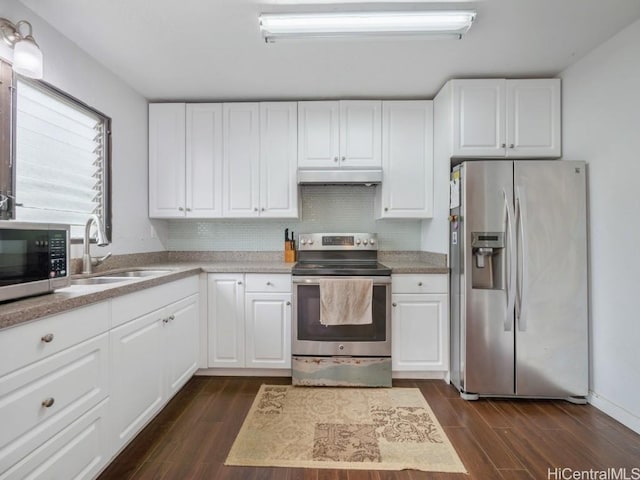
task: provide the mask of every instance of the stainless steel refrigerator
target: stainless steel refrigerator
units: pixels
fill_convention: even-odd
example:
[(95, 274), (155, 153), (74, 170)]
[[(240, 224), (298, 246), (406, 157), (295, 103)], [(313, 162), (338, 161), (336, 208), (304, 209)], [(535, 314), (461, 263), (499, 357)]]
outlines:
[(497, 161), (466, 161), (454, 167), (451, 176), (450, 245), (451, 381), (460, 391), (463, 398), (474, 399), (480, 396), (511, 396), (564, 398), (582, 404), (588, 391), (587, 232), (585, 163), (578, 161)]

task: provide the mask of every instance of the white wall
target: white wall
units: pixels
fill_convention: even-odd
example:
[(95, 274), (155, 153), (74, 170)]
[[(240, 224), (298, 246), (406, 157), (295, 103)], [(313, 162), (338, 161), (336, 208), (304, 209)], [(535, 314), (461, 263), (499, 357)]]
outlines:
[(640, 20), (636, 22), (562, 72), (563, 86), (563, 159), (585, 159), (588, 163), (589, 184), (590, 234), (591, 391), (591, 403), (640, 433), (640, 217), (638, 213), (640, 190)]
[[(147, 100), (56, 30), (16, 0), (3, 1), (2, 16), (12, 21), (27, 20), (33, 25), (33, 35), (44, 53), (44, 80), (102, 112), (112, 118), (112, 190), (117, 193), (112, 196), (113, 218), (113, 244), (106, 248), (92, 247), (93, 254), (98, 255), (110, 251), (115, 254), (143, 252), (165, 250), (155, 233), (153, 239), (151, 223), (147, 217), (148, 213), (147, 138)], [(81, 247), (75, 245), (71, 253), (75, 257), (81, 256)], [(161, 237), (165, 235), (166, 225), (161, 223), (157, 225)]]

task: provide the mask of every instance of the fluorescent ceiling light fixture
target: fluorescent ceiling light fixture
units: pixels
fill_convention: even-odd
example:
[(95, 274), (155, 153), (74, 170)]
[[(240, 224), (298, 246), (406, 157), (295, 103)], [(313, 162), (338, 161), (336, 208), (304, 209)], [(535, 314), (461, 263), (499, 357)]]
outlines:
[(457, 11), (446, 11), (355, 12), (297, 13), (264, 13), (260, 15), (260, 29), (265, 41), (270, 42), (282, 39), (363, 36), (410, 35), (453, 35), (459, 38), (469, 30), (477, 14), (473, 11), (463, 10)]

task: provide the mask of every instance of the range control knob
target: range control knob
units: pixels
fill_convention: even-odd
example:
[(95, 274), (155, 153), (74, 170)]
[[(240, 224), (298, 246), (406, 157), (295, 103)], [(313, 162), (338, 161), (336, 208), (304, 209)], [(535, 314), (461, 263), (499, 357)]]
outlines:
[(307, 245), (313, 245), (314, 241), (313, 239), (309, 239), (307, 243), (309, 244)]
[(363, 245), (365, 245), (365, 246), (369, 243), (367, 239), (364, 239), (363, 241)]
[(300, 245), (306, 245), (307, 242), (306, 239), (301, 239), (300, 243), (302, 244)]
[(375, 239), (371, 239), (370, 241), (370, 245), (373, 245), (371, 246), (375, 245)]
[(355, 243), (356, 245), (360, 245), (361, 244), (361, 240), (358, 238), (356, 238)]

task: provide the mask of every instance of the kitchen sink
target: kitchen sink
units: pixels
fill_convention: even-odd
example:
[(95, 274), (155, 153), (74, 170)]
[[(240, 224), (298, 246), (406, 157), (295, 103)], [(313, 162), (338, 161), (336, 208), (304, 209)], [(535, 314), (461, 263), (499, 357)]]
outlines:
[(98, 277), (92, 277), (88, 278), (79, 278), (71, 280), (71, 286), (78, 285), (100, 285), (123, 282), (127, 280), (124, 278), (120, 278)]
[(171, 270), (163, 269), (158, 269), (154, 270), (150, 269), (141, 269), (137, 270), (132, 270), (120, 272), (116, 272), (102, 275), (98, 278), (111, 278), (115, 277), (126, 278), (134, 278), (155, 276), (164, 274), (172, 272)]

